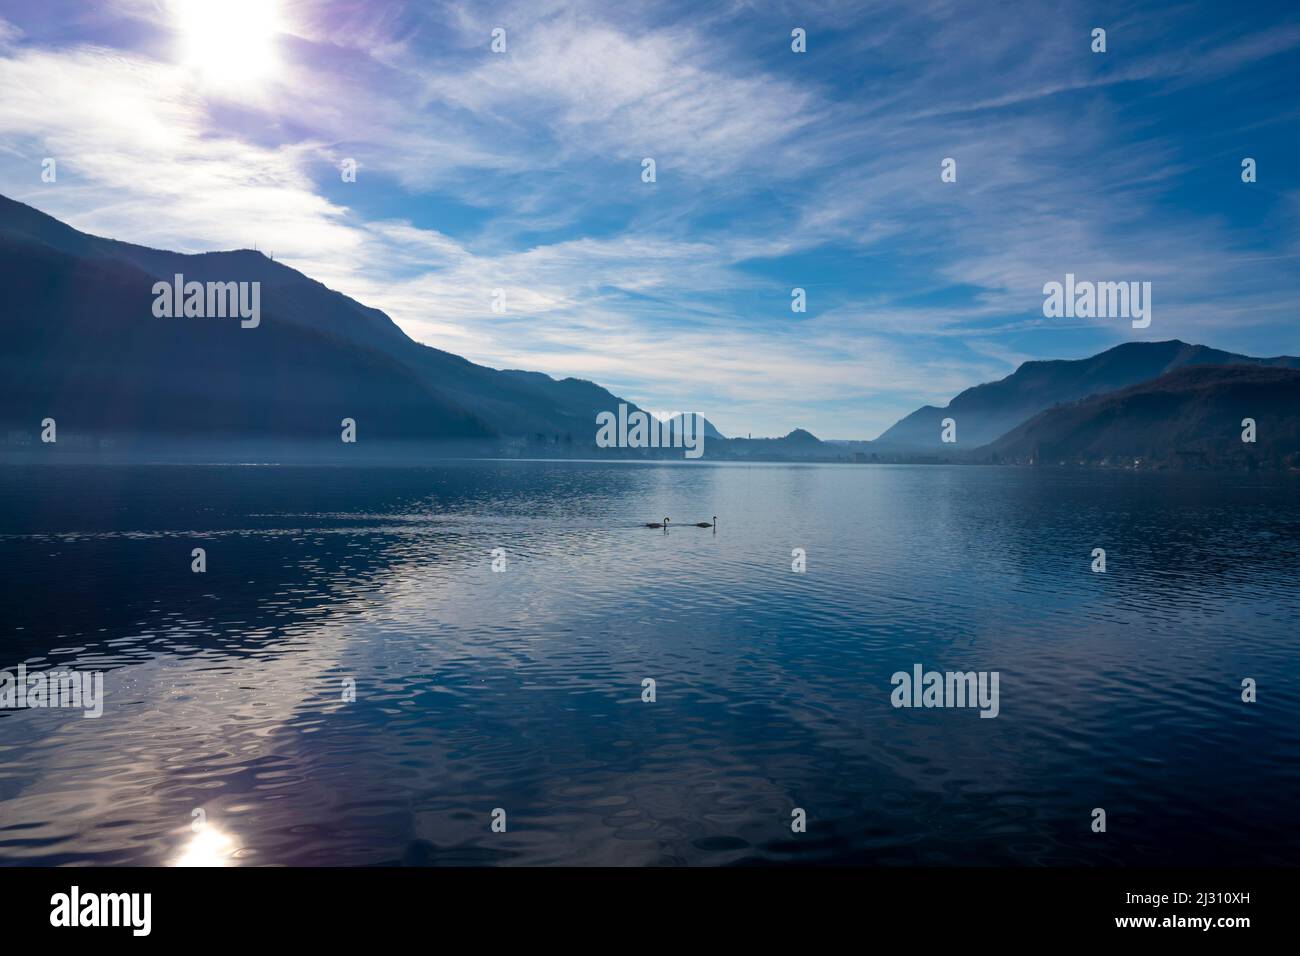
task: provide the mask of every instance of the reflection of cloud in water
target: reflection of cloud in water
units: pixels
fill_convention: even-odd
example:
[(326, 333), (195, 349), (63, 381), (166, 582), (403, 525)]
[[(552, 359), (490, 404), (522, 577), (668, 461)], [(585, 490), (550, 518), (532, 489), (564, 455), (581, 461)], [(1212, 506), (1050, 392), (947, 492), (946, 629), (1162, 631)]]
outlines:
[[(446, 487), (458, 470), (275, 473), (272, 487), (220, 486), (225, 524), (250, 529), (254, 514), (333, 515), (227, 538), (201, 582), (188, 573), (189, 549), (165, 538), (136, 547), (16, 543), (31, 608), (26, 658), (108, 669), (103, 720), (46, 712), (0, 713), (0, 819), (5, 820), (5, 861), (52, 864), (721, 863), (760, 859), (883, 862), (1126, 862), (1137, 852), (1115, 843), (1100, 851), (1074, 816), (1074, 796), (1108, 779), (1149, 826), (1148, 841), (1173, 861), (1223, 846), (1275, 861), (1295, 845), (1277, 836), (1295, 789), (1295, 695), (1285, 688), (1272, 709), (1245, 713), (1220, 683), (1233, 662), (1276, 684), (1294, 663), (1295, 535), (1300, 506), (1293, 487), (1224, 489), (1221, 479), (934, 468), (631, 468), (541, 464), (510, 469), (511, 499), (497, 465), (476, 466), (471, 488)], [(1002, 671), (1006, 709), (996, 722), (959, 712), (904, 714), (889, 706), (889, 674), (912, 663)], [(148, 511), (127, 528), (204, 527), (193, 516), (198, 471), (148, 488)], [(646, 533), (637, 518), (709, 515), (722, 511), (721, 532)], [(1106, 541), (1127, 567), (1102, 577), (1079, 569), (1095, 540)], [(62, 516), (77, 494), (56, 495), (60, 525), (92, 527), (113, 509), (90, 488), (85, 522)], [(1199, 771), (1229, 765), (1272, 786), (1237, 795), (1230, 776)], [(192, 808), (204, 807), (218, 832), (196, 835), (187, 828)], [(793, 545), (820, 556), (805, 576), (790, 573)], [(487, 815), (497, 805), (509, 811), (509, 831), (492, 834)], [(792, 807), (808, 810), (809, 833), (791, 835)], [(357, 501), (395, 519), (362, 526)], [(639, 699), (645, 676), (659, 680), (656, 704)], [(85, 600), (67, 582), (68, 568), (83, 569)], [(493, 547), (507, 550), (507, 572), (491, 571)], [(109, 580), (124, 610), (97, 600)], [(342, 678), (356, 678), (356, 702), (342, 701)]]
[[(293, 772), (293, 753), (303, 726), (342, 706), (339, 654), (348, 636), (329, 624), (296, 628), (271, 650), (248, 657), (235, 657), (210, 648), (178, 658), (160, 657), (109, 671), (105, 676), (105, 716), (97, 721), (69, 720), (56, 712), (16, 711), (6, 720), (22, 724), (22, 755), (8, 754), (7, 776), (16, 793), (5, 800), (6, 810), (34, 824), (27, 832), (31, 850), (11, 846), (7, 855), (37, 863), (57, 862), (61, 853), (74, 852), (78, 860), (141, 865), (229, 865), (250, 854), (247, 845), (210, 823), (177, 850), (176, 823), (187, 819), (196, 805), (224, 818), (259, 809), (246, 803), (227, 809), (224, 805), (250, 789), (271, 791), (284, 785), (278, 776)], [(185, 646), (183, 635), (172, 635), (173, 648)], [(75, 666), (95, 666), (92, 659)]]

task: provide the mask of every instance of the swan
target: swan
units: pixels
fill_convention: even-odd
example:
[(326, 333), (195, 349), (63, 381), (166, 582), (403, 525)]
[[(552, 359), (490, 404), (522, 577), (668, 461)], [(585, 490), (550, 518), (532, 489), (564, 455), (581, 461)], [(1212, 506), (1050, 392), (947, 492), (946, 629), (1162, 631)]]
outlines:
[(670, 521), (669, 517), (665, 517), (662, 522), (654, 522), (646, 523), (644, 526), (648, 528), (664, 528), (666, 529)]
[(713, 518), (712, 523), (708, 522), (699, 522), (695, 523), (695, 526), (701, 528), (708, 528), (712, 527), (716, 528), (717, 520), (716, 514)]

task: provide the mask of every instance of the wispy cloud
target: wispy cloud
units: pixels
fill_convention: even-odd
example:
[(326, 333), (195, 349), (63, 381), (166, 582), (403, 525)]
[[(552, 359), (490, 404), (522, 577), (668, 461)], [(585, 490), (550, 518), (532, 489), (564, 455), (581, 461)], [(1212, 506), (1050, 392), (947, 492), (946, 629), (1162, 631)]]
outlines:
[[(1084, 355), (1137, 333), (1116, 323), (1055, 324), (1041, 318), (1042, 283), (1066, 273), (1155, 283), (1154, 338), (1187, 337), (1254, 352), (1300, 351), (1294, 313), (1297, 187), (1287, 164), (1297, 139), (1274, 95), (1277, 75), (1295, 64), (1300, 22), (1282, 7), (1248, 23), (1206, 18), (1201, 4), (1127, 9), (1104, 16), (1083, 5), (1031, 4), (1014, 17), (988, 4), (957, 2), (643, 8), (548, 2), (494, 6), (281, 2), (275, 73), (256, 85), (227, 88), (186, 68), (169, 3), (118, 0), (65, 23), (18, 9), (0, 19), (0, 177), (3, 191), (95, 233), (182, 250), (257, 246), (392, 316), (415, 338), (488, 364), (588, 377), (650, 407), (702, 409), (726, 431), (776, 433), (801, 425), (827, 437), (871, 437), (911, 408), (1008, 372), (1023, 358)], [(1236, 173), (1241, 155), (1260, 158), (1262, 181), (1246, 187)], [(39, 182), (41, 157), (59, 159), (58, 185)], [(1108, 27), (1109, 52), (1090, 53), (1088, 30)], [(347, 157), (359, 162), (359, 182), (342, 184), (336, 166)], [(790, 52), (791, 27), (809, 29), (809, 53)], [(940, 183), (939, 161), (957, 159), (958, 183)], [(790, 312), (790, 289), (807, 289), (809, 312)], [(508, 52), (490, 52), (492, 28), (507, 29)], [(658, 182), (641, 182), (641, 158), (656, 159)], [(493, 289), (506, 291), (507, 312), (491, 311)]]

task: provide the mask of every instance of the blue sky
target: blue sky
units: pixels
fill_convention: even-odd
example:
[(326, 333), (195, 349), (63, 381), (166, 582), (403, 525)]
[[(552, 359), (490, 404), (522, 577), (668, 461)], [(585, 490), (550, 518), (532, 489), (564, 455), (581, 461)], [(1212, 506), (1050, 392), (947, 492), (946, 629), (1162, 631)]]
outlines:
[[(215, 20), (194, 0), (0, 1), (0, 190), (92, 233), (184, 251), (254, 246), (389, 314), (414, 338), (486, 364), (589, 378), (650, 409), (703, 411), (727, 434), (780, 434), (802, 426), (825, 438), (871, 438), (915, 407), (1006, 374), (1026, 359), (1082, 357), (1126, 340), (1178, 338), (1253, 354), (1300, 353), (1296, 303), (1300, 260), (1300, 10), (1294, 3), (719, 3), (389, 3), (226, 0)], [(1153, 324), (1141, 331), (1118, 319), (1044, 319), (1042, 286), (1070, 272), (1088, 280), (1152, 282)], [(791, 288), (807, 289), (807, 313), (790, 312)], [(1107, 29), (1107, 53), (1090, 52), (1092, 28)], [(57, 158), (57, 183), (41, 182), (42, 158)], [(1258, 161), (1258, 182), (1241, 182), (1242, 158)], [(807, 54), (790, 51), (793, 28), (807, 30)], [(957, 160), (957, 183), (940, 182), (943, 158)], [(641, 182), (643, 158), (656, 159), (657, 183)], [(506, 29), (506, 53), (490, 51), (493, 28)], [(339, 164), (356, 159), (357, 182), (342, 182)], [(492, 312), (492, 290), (505, 289), (506, 313)]]

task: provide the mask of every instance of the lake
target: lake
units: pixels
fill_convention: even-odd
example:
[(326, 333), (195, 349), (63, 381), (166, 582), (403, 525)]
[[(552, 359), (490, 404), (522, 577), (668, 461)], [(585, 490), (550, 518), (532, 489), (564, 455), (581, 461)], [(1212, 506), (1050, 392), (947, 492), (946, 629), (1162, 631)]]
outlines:
[[(103, 671), (103, 716), (56, 708), (0, 710), (0, 862), (7, 864), (492, 864), (707, 865), (765, 863), (1095, 865), (1300, 863), (1300, 477), (971, 467), (510, 461), (385, 468), (245, 466), (0, 466), (0, 669)], [(891, 674), (930, 670), (998, 672), (1000, 700), (995, 720), (971, 708), (895, 708)], [(1106, 573), (1093, 573), (1093, 548), (1106, 549)], [(1242, 702), (1244, 678), (1257, 682), (1257, 702)], [(206, 572), (192, 572), (193, 548), (206, 551)], [(1093, 832), (1093, 808), (1106, 810), (1106, 832)], [(796, 807), (806, 814), (806, 833), (791, 830)], [(671, 516), (668, 532), (641, 526)]]

